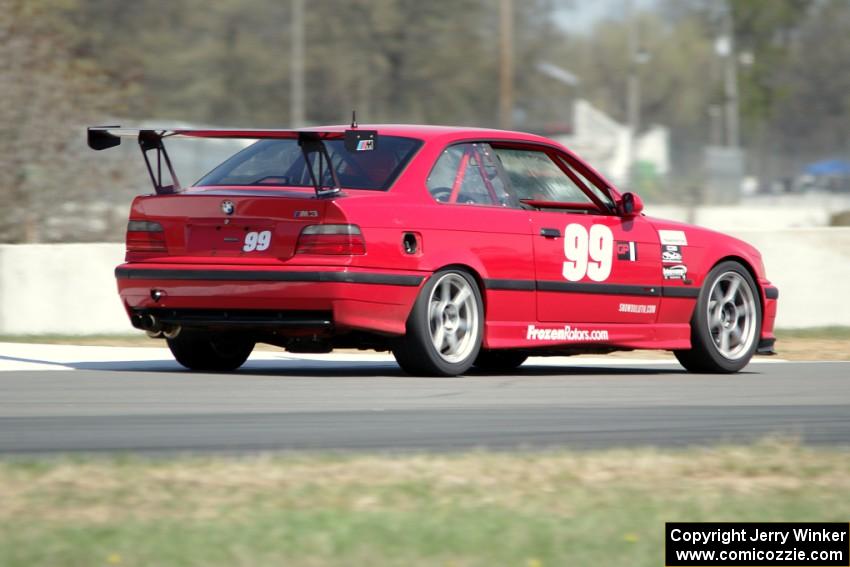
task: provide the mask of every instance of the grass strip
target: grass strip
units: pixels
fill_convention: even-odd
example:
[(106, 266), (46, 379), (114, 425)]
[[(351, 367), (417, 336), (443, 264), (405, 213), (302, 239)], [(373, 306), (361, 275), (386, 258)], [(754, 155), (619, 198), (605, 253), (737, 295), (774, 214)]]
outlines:
[(0, 460), (0, 564), (5, 566), (94, 565), (254, 566), (259, 565), (348, 566), (352, 565), (435, 566), (661, 565), (664, 521), (846, 521), (850, 514), (850, 451), (843, 449), (817, 449), (786, 441), (766, 440), (754, 445), (671, 450), (647, 449), (543, 453), (470, 453), (446, 455), (302, 455), (150, 458), (103, 457)]
[(825, 327), (801, 328), (795, 328), (777, 329), (775, 333), (779, 339), (850, 339), (850, 327), (846, 326), (827, 326)]

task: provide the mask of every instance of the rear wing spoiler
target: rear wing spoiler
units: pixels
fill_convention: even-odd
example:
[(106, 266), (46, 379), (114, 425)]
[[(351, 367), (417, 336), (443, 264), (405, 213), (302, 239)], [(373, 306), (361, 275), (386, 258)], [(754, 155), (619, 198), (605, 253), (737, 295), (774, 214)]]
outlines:
[[(122, 138), (135, 138), (142, 152), (155, 191), (159, 194), (169, 194), (179, 192), (181, 188), (175, 171), (162, 140), (170, 138), (245, 139), (296, 139), (304, 152), (316, 192), (318, 196), (339, 191), (339, 184), (323, 140), (344, 139), (346, 150), (351, 151), (373, 150), (377, 144), (377, 130), (360, 130), (355, 128), (342, 131), (289, 130), (277, 129), (144, 129), (122, 128), (118, 126), (97, 126), (87, 128), (88, 145), (91, 149), (100, 151), (120, 145)], [(329, 168), (334, 182), (334, 187), (324, 188), (321, 183), (323, 178), (322, 171), (323, 163)], [(320, 155), (318, 172), (314, 173), (308, 154), (317, 151)], [(162, 177), (165, 170), (170, 178), (170, 184)], [(156, 150), (156, 156), (152, 159), (148, 153), (152, 150)]]

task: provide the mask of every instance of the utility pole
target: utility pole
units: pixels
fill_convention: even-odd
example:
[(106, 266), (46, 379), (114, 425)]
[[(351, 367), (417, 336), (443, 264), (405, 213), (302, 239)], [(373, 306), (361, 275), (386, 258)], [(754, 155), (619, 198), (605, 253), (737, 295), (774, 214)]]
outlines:
[(710, 145), (715, 146), (720, 146), (724, 145), (723, 134), (724, 134), (723, 119), (724, 115), (723, 108), (718, 104), (711, 104), (708, 108), (708, 113), (710, 121)]
[(735, 148), (739, 147), (739, 112), (737, 66), (735, 45), (733, 16), (731, 4), (727, 2), (727, 7), (724, 17), (724, 34), (728, 43), (724, 69), (724, 87), (726, 102), (726, 145)]
[(500, 128), (511, 129), (513, 125), (514, 87), (514, 55), (513, 22), (513, 0), (500, 0), (500, 64), (499, 119)]
[(639, 42), (636, 18), (634, 13), (632, 0), (628, 0), (627, 5), (628, 29), (628, 57), (629, 69), (627, 91), (627, 121), (632, 134), (633, 141), (635, 140), (640, 124), (640, 85), (638, 71), (638, 62)]
[(305, 96), (304, 73), (304, 0), (291, 0), (292, 4), (291, 31), (290, 94), (290, 127), (301, 127), (305, 125)]
[(647, 62), (649, 55), (641, 48), (637, 17), (634, 9), (633, 0), (627, 0), (626, 5), (628, 32), (627, 48), (628, 52), (627, 103), (627, 120), (630, 136), (628, 147), (626, 165), (627, 165), (626, 178), (629, 186), (633, 185), (634, 169), (636, 158), (636, 149), (640, 124), (640, 101), (641, 97), (640, 86), (639, 66)]

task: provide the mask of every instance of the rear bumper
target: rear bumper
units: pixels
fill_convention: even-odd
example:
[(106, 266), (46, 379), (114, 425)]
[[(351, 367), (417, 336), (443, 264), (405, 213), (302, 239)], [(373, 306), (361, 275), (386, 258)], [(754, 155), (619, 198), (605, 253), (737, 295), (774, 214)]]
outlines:
[(253, 266), (249, 267), (158, 264), (122, 264), (115, 271), (119, 293), (129, 315), (156, 311), (174, 319), (198, 326), (207, 324), (235, 326), (257, 324), (296, 329), (301, 319), (305, 323), (316, 323), (315, 313), (323, 313), (322, 321), (330, 320), (330, 325), (321, 325), (340, 330), (359, 329), (392, 334), (404, 334), (407, 317), (427, 273), (367, 270), (362, 269), (300, 266), (296, 269), (289, 268)]

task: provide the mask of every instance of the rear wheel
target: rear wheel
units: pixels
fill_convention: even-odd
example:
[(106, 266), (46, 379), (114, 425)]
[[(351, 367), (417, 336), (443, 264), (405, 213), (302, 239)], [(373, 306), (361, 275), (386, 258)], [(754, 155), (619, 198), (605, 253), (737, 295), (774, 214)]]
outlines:
[(482, 349), (474, 362), (474, 366), (482, 370), (495, 371), (507, 371), (515, 369), (522, 365), (527, 358), (527, 355), (515, 351), (507, 350), (486, 350)]
[(247, 340), (231, 334), (221, 334), (217, 335), (205, 333), (183, 331), (175, 337), (167, 339), (167, 344), (178, 363), (191, 370), (208, 371), (231, 371), (237, 369), (247, 360), (255, 345), (253, 341)]
[(478, 356), (483, 330), (483, 312), (480, 292), (473, 278), (467, 273), (457, 270), (445, 270), (436, 273), (423, 287), (407, 321), (407, 330), (405, 336), (399, 339), (393, 349), (393, 354), (403, 370), (414, 375), (437, 376), (455, 376), (469, 369)]
[(756, 285), (748, 271), (736, 261), (726, 261), (711, 270), (700, 292), (691, 323), (691, 335), (692, 349), (675, 352), (676, 357), (685, 368), (692, 372), (725, 373), (737, 372), (748, 364), (757, 347), (761, 329), (762, 312)]

